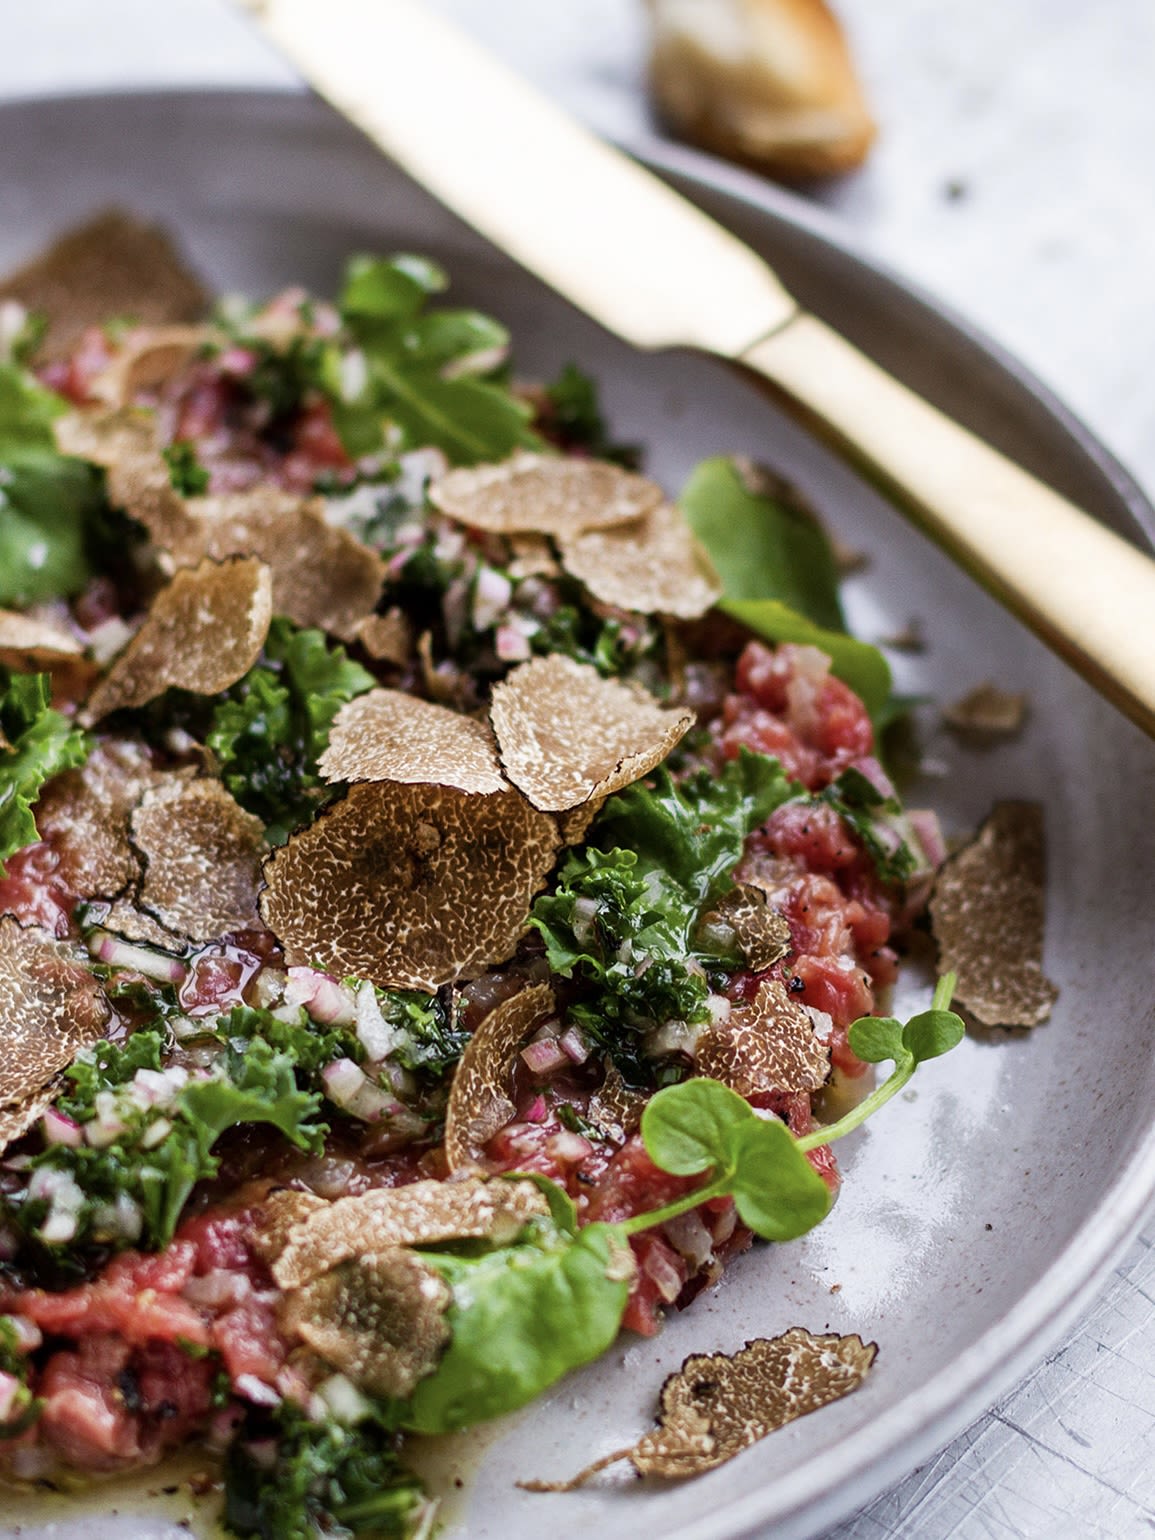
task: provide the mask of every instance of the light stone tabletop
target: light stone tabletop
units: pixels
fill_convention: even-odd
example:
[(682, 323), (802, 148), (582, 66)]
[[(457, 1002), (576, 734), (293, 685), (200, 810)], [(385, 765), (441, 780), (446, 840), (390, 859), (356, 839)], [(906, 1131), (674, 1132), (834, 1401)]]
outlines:
[[(882, 130), (869, 169), (820, 195), (862, 245), (949, 301), (1019, 355), (1085, 419), (1148, 489), (1155, 492), (1155, 306), (1150, 297), (1155, 235), (1155, 3), (1139, 0), (840, 0)], [(1064, 1346), (937, 1457), (827, 1536), (831, 1540), (1125, 1540), (1155, 1532), (1155, 1220), (1131, 1248)], [(0, 32), (0, 100), (65, 91), (198, 85), (292, 87), (295, 77), (220, 0), (6, 0)], [(642, 0), (434, 0), (599, 129), (625, 139), (650, 124), (643, 94)]]

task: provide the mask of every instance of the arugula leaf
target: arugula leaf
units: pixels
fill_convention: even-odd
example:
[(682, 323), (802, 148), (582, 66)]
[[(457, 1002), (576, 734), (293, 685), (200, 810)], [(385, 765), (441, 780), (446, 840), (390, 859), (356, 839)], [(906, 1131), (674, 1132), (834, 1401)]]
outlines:
[(906, 881), (924, 862), (917, 839), (897, 799), (883, 794), (861, 770), (851, 767), (840, 774), (833, 783), (818, 793), (818, 799), (834, 808), (864, 844), (883, 882), (898, 883)]
[(421, 259), (403, 256), (389, 259), (353, 258), (338, 305), (345, 328), (365, 360), (364, 383), (350, 394), (338, 382), (323, 381), (334, 402), (334, 419), (348, 451), (361, 456), (384, 445), (386, 421), (393, 428), (392, 448), (404, 450), (426, 446), (440, 447), (456, 464), (505, 458), (515, 447), (540, 444), (528, 426), (533, 410), (492, 375), (491, 359), (508, 345), (508, 333), (496, 322), (473, 311), (423, 312), (427, 298), (447, 285), (441, 270)]
[(718, 608), (768, 641), (800, 643), (817, 647), (831, 657), (834, 674), (856, 691), (874, 718), (885, 708), (891, 689), (890, 667), (880, 650), (847, 635), (838, 594), (837, 572), (826, 536), (810, 515), (783, 500), (750, 490), (732, 460), (714, 457), (697, 466), (679, 500), (689, 522), (710, 553), (726, 590)]
[(316, 765), (328, 742), (329, 729), (340, 706), (374, 686), (374, 676), (349, 658), (343, 647), (328, 644), (322, 631), (298, 629), (281, 616), (271, 624), (261, 661), (224, 695), (216, 707), (206, 741), (220, 763), (222, 780), (239, 803), (266, 823), (269, 843), (281, 843), (296, 826), (309, 821), (337, 790), (322, 781)]
[(472, 1257), (426, 1252), (422, 1255), (448, 1280), (454, 1295), (448, 1314), (453, 1336), (435, 1372), (419, 1383), (404, 1414), (404, 1426), (425, 1433), (452, 1432), (526, 1404), (562, 1375), (604, 1353), (616, 1337), (629, 1292), (629, 1264), (622, 1265), (623, 1242), (614, 1226), (592, 1223), (572, 1237), (546, 1221), (538, 1221), (531, 1240)]
[[(312, 1420), (290, 1402), (283, 1402), (272, 1414), (253, 1409), (225, 1457), (225, 1526), (232, 1534), (264, 1540), (316, 1540), (317, 1535), (402, 1540), (413, 1533), (428, 1504), (418, 1479), (399, 1464), (395, 1436), (380, 1422), (371, 1418), (349, 1427), (334, 1419)], [(257, 1457), (254, 1446), (266, 1452), (271, 1441), (276, 1445), (273, 1461)]]
[(888, 710), (891, 699), (891, 673), (889, 663), (879, 649), (850, 635), (821, 628), (776, 598), (732, 600), (726, 596), (716, 607), (765, 640), (775, 643), (791, 642), (813, 646), (830, 656), (833, 673), (856, 692), (876, 724)]
[(15, 675), (0, 667), (0, 775), (0, 876), (7, 857), (37, 840), (38, 834), (32, 809), (45, 782), (59, 772), (83, 764), (89, 752), (89, 739), (68, 719), (50, 708), (51, 682), (49, 674)]
[(786, 497), (750, 488), (733, 460), (716, 456), (697, 465), (679, 500), (690, 525), (709, 552), (723, 582), (727, 600), (777, 599), (827, 631), (846, 632), (838, 590), (838, 573), (828, 538), (811, 513)]

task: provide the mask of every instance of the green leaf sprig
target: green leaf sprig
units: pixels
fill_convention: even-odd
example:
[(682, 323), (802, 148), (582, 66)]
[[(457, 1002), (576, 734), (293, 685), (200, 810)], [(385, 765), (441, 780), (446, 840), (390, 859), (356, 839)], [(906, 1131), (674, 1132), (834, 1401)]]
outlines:
[(861, 1018), (851, 1029), (851, 1046), (868, 1061), (895, 1060), (891, 1076), (844, 1119), (797, 1139), (777, 1117), (761, 1115), (741, 1097), (719, 1082), (699, 1077), (657, 1092), (642, 1113), (641, 1134), (649, 1159), (669, 1174), (704, 1180), (673, 1202), (615, 1224), (597, 1222), (578, 1228), (574, 1207), (564, 1190), (540, 1176), (531, 1177), (549, 1197), (551, 1217), (532, 1220), (514, 1245), (479, 1251), (474, 1243), (422, 1253), (452, 1286), (451, 1340), (434, 1373), (423, 1380), (398, 1416), (401, 1426), (428, 1433), (454, 1431), (525, 1405), (569, 1370), (598, 1357), (616, 1337), (629, 1294), (630, 1263), (626, 1249), (630, 1237), (668, 1222), (714, 1198), (732, 1197), (741, 1221), (762, 1238), (780, 1242), (800, 1237), (821, 1222), (831, 1207), (830, 1189), (806, 1158), (807, 1152), (849, 1134), (904, 1087), (920, 1063), (950, 1050), (962, 1039), (964, 1023), (948, 1008), (955, 980), (947, 974), (937, 986), (931, 1008), (903, 1025), (892, 1018)]

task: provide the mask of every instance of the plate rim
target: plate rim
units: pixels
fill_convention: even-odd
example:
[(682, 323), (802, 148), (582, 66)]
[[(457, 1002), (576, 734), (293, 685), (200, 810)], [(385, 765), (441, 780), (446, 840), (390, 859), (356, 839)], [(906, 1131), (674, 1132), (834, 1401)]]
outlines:
[[(748, 1535), (771, 1520), (776, 1535), (801, 1540), (849, 1516), (940, 1449), (1017, 1382), (1042, 1358), (1099, 1291), (1101, 1284), (1140, 1227), (1155, 1197), (1155, 1108), (1144, 1127), (1135, 1130), (1103, 1204), (1070, 1239), (1027, 1293), (934, 1377), (919, 1396), (911, 1396), (847, 1437), (841, 1445), (837, 1477), (814, 1480), (819, 1455), (810, 1455), (772, 1485), (720, 1502), (708, 1518), (678, 1528), (674, 1540), (711, 1540)], [(836, 216), (793, 192), (702, 152), (646, 132), (625, 135), (620, 146), (654, 170), (725, 195), (775, 223), (794, 226), (912, 300), (963, 338), (1015, 381), (1086, 455), (1127, 511), (1143, 544), (1155, 545), (1155, 507), (1137, 480), (1095, 433), (1026, 363), (922, 284), (875, 256)], [(111, 108), (127, 103), (160, 109), (180, 101), (192, 109), (211, 102), (214, 112), (287, 111), (345, 123), (333, 109), (303, 87), (180, 86), (36, 92), (0, 103), (0, 125), (41, 109)]]

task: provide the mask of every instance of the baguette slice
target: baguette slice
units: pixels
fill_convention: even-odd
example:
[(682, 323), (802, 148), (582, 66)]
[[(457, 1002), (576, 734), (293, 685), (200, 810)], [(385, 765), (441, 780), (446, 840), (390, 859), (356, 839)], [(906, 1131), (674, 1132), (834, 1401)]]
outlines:
[(677, 133), (700, 146), (782, 178), (793, 179), (839, 174), (861, 165), (876, 134), (842, 29), (823, 0), (647, 0), (652, 21), (651, 86), (658, 108)]

